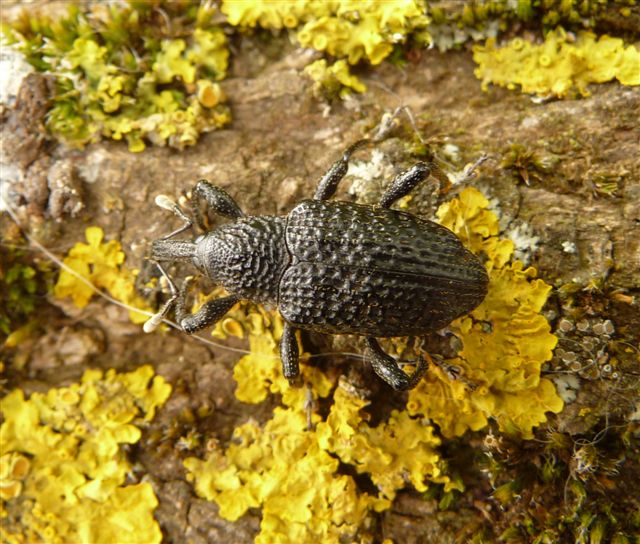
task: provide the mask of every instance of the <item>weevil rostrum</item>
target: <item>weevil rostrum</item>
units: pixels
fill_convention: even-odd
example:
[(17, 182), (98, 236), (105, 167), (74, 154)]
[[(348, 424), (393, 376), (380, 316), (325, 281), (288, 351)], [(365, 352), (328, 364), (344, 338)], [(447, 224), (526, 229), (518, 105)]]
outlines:
[[(433, 173), (434, 164), (419, 162), (396, 176), (375, 206), (330, 200), (347, 171), (352, 154), (373, 140), (360, 140), (346, 149), (320, 180), (313, 198), (299, 203), (286, 216), (246, 216), (227, 192), (202, 179), (191, 192), (192, 220), (178, 205), (163, 195), (156, 198), (157, 204), (172, 211), (184, 220), (184, 226), (152, 243), (151, 258), (169, 281), (172, 296), (144, 327), (151, 331), (174, 306), (177, 323), (189, 335), (217, 322), (242, 298), (277, 308), (285, 323), (280, 345), (283, 373), (292, 385), (299, 382), (299, 354), (295, 331), (300, 329), (333, 334), (364, 335), (374, 372), (397, 391), (414, 388), (427, 370), (427, 362), (421, 356), (412, 375), (405, 373), (394, 358), (382, 351), (376, 337), (417, 336), (442, 328), (458, 317), (471, 311), (483, 301), (487, 291), (488, 275), (479, 258), (465, 248), (455, 234), (443, 226), (390, 207)], [(228, 296), (206, 302), (196, 313), (188, 313), (186, 303), (189, 281), (178, 289), (165, 273), (161, 262), (189, 261), (211, 281), (226, 288)], [(203, 202), (216, 214), (231, 220), (191, 240), (173, 238), (196, 224), (205, 231), (201, 208)]]

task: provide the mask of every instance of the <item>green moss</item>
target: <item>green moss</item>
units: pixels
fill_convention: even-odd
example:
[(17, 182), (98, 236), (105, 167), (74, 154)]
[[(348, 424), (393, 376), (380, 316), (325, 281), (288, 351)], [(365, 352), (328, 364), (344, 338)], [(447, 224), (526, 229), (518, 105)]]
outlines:
[[(9, 26), (3, 25), (4, 36), (23, 52), (35, 69), (55, 75), (56, 90), (46, 124), (49, 131), (70, 146), (80, 147), (104, 137), (116, 140), (126, 139), (131, 151), (141, 151), (148, 142), (180, 148), (194, 144), (201, 133), (221, 127), (230, 121), (229, 109), (222, 104), (224, 96), (216, 82), (225, 77), (229, 53), (226, 47), (226, 38), (221, 28), (210, 23), (213, 7), (188, 3), (154, 3), (133, 2), (128, 5), (96, 5), (83, 9), (71, 4), (66, 16), (56, 19), (26, 12)], [(199, 91), (206, 83), (213, 90), (204, 97)]]
[(427, 35), (433, 44), (443, 51), (459, 46), (469, 41), (480, 41), (490, 38), (495, 38), (501, 33), (515, 26), (521, 27), (523, 23), (546, 30), (562, 25), (566, 28), (575, 31), (594, 28), (605, 25), (621, 31), (633, 26), (612, 19), (619, 14), (619, 18), (629, 17), (636, 4), (635, 0), (623, 0), (613, 5), (605, 0), (586, 1), (582, 0), (478, 0), (471, 2), (452, 2), (448, 0), (429, 0), (426, 4), (427, 15), (433, 20), (427, 27)]
[(33, 261), (28, 254), (21, 250), (11, 248), (11, 246), (0, 245), (0, 338), (4, 335), (8, 335), (23, 326), (37, 308), (47, 290), (47, 286), (52, 277), (49, 268), (46, 264)]
[(503, 158), (500, 164), (501, 168), (507, 169), (513, 171), (526, 185), (530, 185), (531, 179), (542, 180), (544, 174), (548, 173), (558, 161), (557, 157), (542, 152), (534, 149), (530, 149), (522, 144), (515, 143), (510, 146), (506, 152), (502, 154)]

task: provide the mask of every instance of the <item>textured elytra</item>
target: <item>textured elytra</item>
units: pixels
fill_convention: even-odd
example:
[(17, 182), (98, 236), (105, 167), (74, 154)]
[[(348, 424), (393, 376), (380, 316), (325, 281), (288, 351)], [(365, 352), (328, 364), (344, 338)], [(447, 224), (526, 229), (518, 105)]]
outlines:
[(464, 248), (456, 236), (446, 228), (404, 212), (343, 202), (304, 201), (289, 213), (285, 232), (287, 250), (291, 259), (283, 274), (278, 290), (278, 307), (284, 318), (295, 326), (325, 332), (380, 336), (416, 335), (440, 328), (477, 306), (486, 295), (487, 277), (485, 269), (475, 256)]

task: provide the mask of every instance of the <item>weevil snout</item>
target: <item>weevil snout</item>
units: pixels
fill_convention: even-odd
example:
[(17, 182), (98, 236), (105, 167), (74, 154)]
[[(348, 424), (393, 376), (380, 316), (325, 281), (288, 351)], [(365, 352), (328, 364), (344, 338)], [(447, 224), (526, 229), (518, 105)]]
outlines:
[(151, 259), (160, 262), (173, 261), (185, 261), (192, 262), (196, 252), (196, 244), (187, 240), (175, 240), (161, 239), (153, 241), (151, 249)]

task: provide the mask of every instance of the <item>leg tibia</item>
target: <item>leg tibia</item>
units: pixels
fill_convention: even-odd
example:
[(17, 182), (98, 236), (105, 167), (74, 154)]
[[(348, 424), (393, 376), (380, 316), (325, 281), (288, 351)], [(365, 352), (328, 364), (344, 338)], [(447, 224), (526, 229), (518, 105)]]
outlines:
[(368, 337), (367, 342), (372, 358), (371, 364), (376, 374), (396, 390), (402, 391), (414, 388), (419, 382), (428, 368), (426, 361), (420, 357), (417, 362), (417, 368), (411, 377), (400, 369), (396, 360), (384, 352), (375, 338)]
[(431, 167), (426, 163), (420, 162), (401, 173), (394, 179), (389, 187), (382, 196), (379, 205), (384, 208), (388, 208), (398, 200), (411, 192), (419, 182), (427, 178), (431, 172)]
[(299, 368), (299, 351), (297, 341), (295, 334), (295, 329), (289, 323), (285, 322), (281, 340), (280, 341), (280, 351), (284, 377), (287, 379), (292, 386), (299, 386), (301, 383)]
[(326, 200), (330, 198), (335, 194), (339, 182), (343, 179), (347, 172), (348, 168), (348, 163), (353, 153), (362, 147), (371, 143), (367, 138), (356, 142), (346, 149), (343, 153), (342, 157), (333, 164), (320, 180), (314, 196), (315, 200)]

